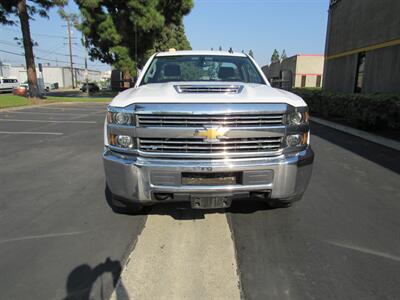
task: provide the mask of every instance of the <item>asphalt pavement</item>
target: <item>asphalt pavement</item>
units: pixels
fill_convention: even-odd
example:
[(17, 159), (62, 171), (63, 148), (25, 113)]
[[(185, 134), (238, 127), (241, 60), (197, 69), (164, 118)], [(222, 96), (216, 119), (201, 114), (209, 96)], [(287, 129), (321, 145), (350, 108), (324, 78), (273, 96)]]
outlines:
[(400, 291), (400, 153), (389, 149), (317, 124), (312, 124), (312, 133), (311, 142), (316, 155), (311, 183), (302, 201), (287, 209), (268, 210), (261, 206), (249, 208), (243, 202), (231, 208), (228, 217), (235, 243), (243, 296), (247, 299), (399, 299)]
[[(245, 299), (397, 299), (400, 291), (400, 153), (317, 124), (312, 124), (312, 143), (316, 156), (312, 180), (303, 200), (290, 208), (282, 209), (269, 209), (266, 205), (250, 202), (238, 202), (226, 211), (194, 211), (171, 205), (158, 205), (146, 214), (131, 216), (114, 214), (106, 203), (104, 177), (101, 157), (105, 104), (62, 104), (0, 112), (0, 299), (109, 299), (120, 274), (130, 257), (124, 275), (125, 292), (141, 293), (159, 289), (172, 299), (179, 299), (179, 295), (208, 295), (219, 295), (217, 299), (223, 299), (223, 289), (229, 289), (231, 295), (240, 294)], [(135, 299), (124, 296), (115, 295), (113, 299)], [(185, 292), (171, 291), (172, 286)], [(199, 291), (192, 294), (188, 286)]]
[(105, 104), (72, 104), (70, 105), (55, 105), (0, 112), (0, 299), (90, 299), (107, 299), (111, 293), (127, 257), (144, 225), (146, 216), (130, 216), (114, 214), (105, 202), (105, 185), (101, 155), (103, 147), (102, 141), (105, 112)]

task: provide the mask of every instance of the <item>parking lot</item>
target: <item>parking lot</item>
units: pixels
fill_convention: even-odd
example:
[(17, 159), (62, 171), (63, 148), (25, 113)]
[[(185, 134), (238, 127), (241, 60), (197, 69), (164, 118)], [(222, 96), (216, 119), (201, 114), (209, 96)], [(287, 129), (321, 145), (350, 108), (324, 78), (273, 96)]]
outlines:
[(195, 211), (173, 205), (155, 207), (146, 213), (131, 216), (114, 214), (107, 205), (101, 153), (103, 148), (103, 125), (105, 114), (105, 104), (80, 104), (76, 103), (30, 107), (0, 112), (0, 277), (1, 299), (108, 299), (122, 270), (122, 278), (113, 299), (158, 299), (160, 295), (165, 299), (193, 298), (198, 299), (233, 299), (238, 296), (247, 299), (396, 299), (400, 292), (399, 270), (400, 266), (400, 153), (316, 124), (312, 124), (312, 145), (316, 154), (313, 177), (303, 201), (287, 209), (271, 209), (260, 203), (238, 202), (226, 211)]
[[(144, 215), (133, 218), (114, 214), (105, 203), (103, 167), (101, 159), (102, 145), (102, 127), (105, 115), (105, 104), (68, 104), (66, 105), (53, 105), (0, 112), (0, 179), (1, 200), (0, 205), (0, 277), (1, 299), (61, 299), (67, 296), (73, 297), (75, 292), (90, 287), (102, 273), (109, 274), (120, 271), (122, 264), (145, 220)], [(98, 289), (95, 295), (99, 296), (101, 290), (109, 294), (113, 281), (105, 279), (102, 287)]]

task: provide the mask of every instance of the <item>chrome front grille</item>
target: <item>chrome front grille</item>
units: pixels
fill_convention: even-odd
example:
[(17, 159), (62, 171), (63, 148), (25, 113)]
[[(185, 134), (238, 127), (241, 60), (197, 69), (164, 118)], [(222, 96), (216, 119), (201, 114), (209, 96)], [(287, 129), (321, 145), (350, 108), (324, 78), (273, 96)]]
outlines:
[(219, 93), (236, 94), (240, 93), (243, 89), (243, 85), (175, 85), (174, 87), (178, 93)]
[(229, 114), (213, 115), (191, 115), (187, 114), (165, 115), (154, 115), (156, 114), (148, 115), (143, 114), (141, 115), (137, 115), (138, 126), (147, 127), (195, 127), (214, 126), (237, 127), (258, 127), (278, 125), (282, 125), (284, 122), (284, 118), (283, 114), (249, 114), (243, 115), (237, 114), (227, 115)]
[(217, 141), (207, 141), (201, 138), (179, 139), (181, 138), (138, 138), (138, 147), (140, 151), (159, 153), (222, 153), (227, 152), (227, 153), (250, 152), (265, 152), (276, 151), (281, 148), (282, 138), (280, 137), (265, 137), (261, 138), (222, 138)]

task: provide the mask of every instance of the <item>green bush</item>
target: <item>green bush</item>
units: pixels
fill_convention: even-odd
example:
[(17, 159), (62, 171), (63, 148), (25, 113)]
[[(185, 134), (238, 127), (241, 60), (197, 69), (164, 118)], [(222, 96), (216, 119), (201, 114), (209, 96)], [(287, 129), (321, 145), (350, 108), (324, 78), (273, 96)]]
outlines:
[(336, 94), (315, 90), (305, 90), (297, 89), (293, 91), (306, 101), (309, 106), (311, 114), (330, 119), (340, 119), (352, 126), (362, 129), (372, 130), (400, 129), (400, 95), (378, 94)]

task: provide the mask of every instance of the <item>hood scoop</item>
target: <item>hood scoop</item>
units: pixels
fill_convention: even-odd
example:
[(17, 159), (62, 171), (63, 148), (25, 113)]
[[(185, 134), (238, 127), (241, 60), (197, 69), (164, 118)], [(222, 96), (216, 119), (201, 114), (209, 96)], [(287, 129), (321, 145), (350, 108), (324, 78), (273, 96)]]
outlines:
[(174, 87), (178, 93), (184, 93), (191, 94), (195, 93), (202, 94), (212, 93), (219, 94), (238, 94), (242, 92), (244, 86), (242, 85), (174, 85)]

